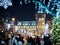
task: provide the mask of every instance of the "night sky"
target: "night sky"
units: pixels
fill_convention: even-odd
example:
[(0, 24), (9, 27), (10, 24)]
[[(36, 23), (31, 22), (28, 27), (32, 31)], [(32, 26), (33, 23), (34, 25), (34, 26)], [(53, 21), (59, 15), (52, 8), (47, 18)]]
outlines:
[(20, 3), (19, 0), (13, 0), (12, 4), (13, 2), (13, 4), (14, 5), (10, 6), (6, 9), (5, 9), (2, 7), (0, 7), (0, 15), (2, 15), (2, 14), (6, 16), (4, 17), (8, 17), (8, 14), (11, 19), (13, 17), (16, 18), (16, 20), (23, 21), (31, 21), (35, 20), (35, 6), (33, 2), (32, 4), (32, 2), (28, 4), (24, 4), (24, 3), (23, 1), (23, 5), (18, 4)]
[[(4, 18), (9, 17), (11, 21), (11, 18), (14, 18), (12, 17), (16, 18), (17, 21), (35, 21), (35, 13), (36, 11), (34, 3), (33, 4), (31, 0), (31, 3), (26, 4), (25, 5), (23, 1), (23, 5), (20, 5), (20, 0), (14, 0), (12, 1), (13, 5), (8, 7), (9, 8), (5, 9), (2, 7), (0, 7), (0, 17), (6, 17)], [(46, 21), (51, 19), (52, 16), (48, 14), (47, 16), (46, 14)]]

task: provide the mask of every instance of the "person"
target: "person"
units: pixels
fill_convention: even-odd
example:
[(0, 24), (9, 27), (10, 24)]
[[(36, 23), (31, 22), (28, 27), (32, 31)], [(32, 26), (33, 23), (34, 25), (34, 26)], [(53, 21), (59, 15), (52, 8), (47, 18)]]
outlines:
[(32, 45), (32, 39), (29, 35), (28, 37), (28, 41), (27, 39), (28, 45)]
[(13, 34), (13, 38), (12, 36), (13, 40), (12, 38), (13, 44), (13, 45), (17, 45), (17, 41), (15, 36)]
[(40, 41), (41, 45), (44, 45), (44, 42), (42, 38)]
[(13, 36), (15, 35), (12, 35), (10, 36), (9, 45), (17, 45), (17, 41), (15, 37)]
[(23, 43), (22, 36), (21, 38), (20, 34), (18, 34), (17, 39), (17, 45), (22, 45)]
[(1, 41), (1, 45), (5, 45), (5, 41), (3, 37), (2, 37)]
[(36, 40), (36, 45), (40, 45), (40, 39), (37, 35)]
[(11, 37), (10, 35), (9, 44), (9, 45), (13, 45), (13, 42)]
[(23, 45), (27, 45), (27, 38), (28, 37), (24, 36), (23, 41), (24, 41)]
[(44, 45), (52, 45), (52, 41), (51, 43), (50, 37), (46, 37), (46, 39), (44, 43)]

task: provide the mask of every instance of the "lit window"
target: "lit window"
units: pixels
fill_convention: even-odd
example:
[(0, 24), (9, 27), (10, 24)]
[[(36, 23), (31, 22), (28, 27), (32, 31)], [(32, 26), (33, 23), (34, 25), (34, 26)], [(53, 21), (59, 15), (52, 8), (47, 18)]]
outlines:
[(19, 22), (18, 25), (21, 25), (21, 22)]

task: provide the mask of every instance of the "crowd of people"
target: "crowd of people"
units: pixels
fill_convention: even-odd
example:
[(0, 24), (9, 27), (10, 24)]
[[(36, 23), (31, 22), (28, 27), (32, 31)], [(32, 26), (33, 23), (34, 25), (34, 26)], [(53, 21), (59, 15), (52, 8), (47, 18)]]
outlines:
[(39, 37), (41, 36), (35, 36), (37, 37), (33, 38), (30, 36), (17, 34), (8, 34), (6, 38), (4, 35), (4, 31), (1, 35), (0, 33), (0, 45), (52, 45), (52, 40), (51, 42), (50, 36), (44, 36), (44, 38)]

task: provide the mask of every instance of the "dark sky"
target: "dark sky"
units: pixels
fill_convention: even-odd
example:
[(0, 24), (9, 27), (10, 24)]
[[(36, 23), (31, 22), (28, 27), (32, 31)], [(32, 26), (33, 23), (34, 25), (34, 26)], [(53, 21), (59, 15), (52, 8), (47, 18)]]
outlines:
[(21, 4), (20, 6), (19, 1), (19, 0), (13, 0), (13, 5), (8, 7), (9, 8), (5, 9), (2, 7), (0, 7), (0, 11), (1, 13), (0, 14), (2, 14), (8, 17), (9, 14), (9, 17), (12, 17), (10, 18), (14, 17), (18, 20), (19, 20), (22, 21), (20, 20), (24, 21), (26, 20), (27, 21), (31, 20), (30, 21), (36, 20), (35, 19), (35, 8), (33, 7), (35, 7), (34, 3), (31, 2), (30, 4), (24, 4), (24, 1), (22, 6)]
[[(36, 10), (35, 10), (35, 6), (34, 3), (31, 2), (31, 3), (28, 4), (24, 4), (24, 2), (23, 2), (23, 5), (20, 5), (20, 0), (14, 0), (12, 1), (13, 4), (12, 6), (10, 6), (7, 9), (4, 9), (3, 7), (0, 7), (0, 17), (1, 17), (1, 14), (3, 18), (5, 16), (5, 17), (8, 17), (8, 14), (11, 19), (13, 17), (16, 18), (16, 20), (19, 20), (19, 21), (34, 21), (35, 20), (35, 12)], [(46, 20), (50, 20), (50, 18), (52, 17), (51, 15), (49, 16), (49, 14), (46, 16)], [(2, 14), (3, 14), (3, 15)]]

